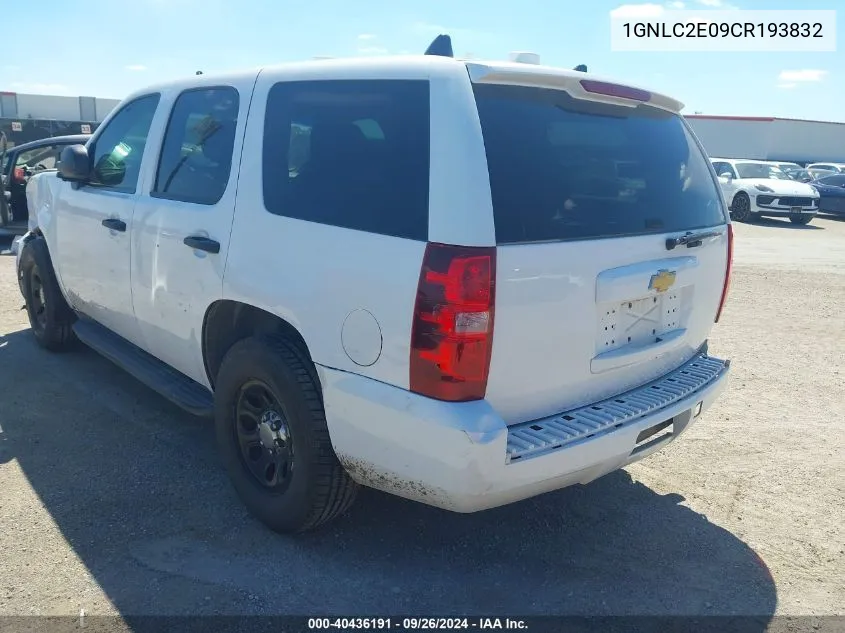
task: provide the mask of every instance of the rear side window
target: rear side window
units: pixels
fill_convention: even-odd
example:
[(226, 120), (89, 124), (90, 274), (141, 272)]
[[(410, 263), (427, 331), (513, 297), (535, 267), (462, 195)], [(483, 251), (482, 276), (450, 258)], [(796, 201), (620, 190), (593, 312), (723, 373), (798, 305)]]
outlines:
[(427, 81), (403, 80), (329, 80), (278, 83), (271, 88), (268, 98), (263, 151), (263, 191), (266, 208), (274, 214), (368, 232), (425, 241), (428, 232), (429, 152), (429, 85)]
[(187, 90), (179, 95), (174, 104), (164, 137), (155, 183), (151, 196), (208, 205), (214, 205), (223, 197), (230, 178), (239, 106), (239, 92), (232, 87), (219, 87)]
[(719, 190), (705, 156), (679, 116), (643, 104), (635, 108), (575, 100), (563, 91), (507, 86), (478, 85), (474, 88), (487, 156), (498, 244), (575, 239), (593, 239), (680, 231), (719, 225), (726, 221)]

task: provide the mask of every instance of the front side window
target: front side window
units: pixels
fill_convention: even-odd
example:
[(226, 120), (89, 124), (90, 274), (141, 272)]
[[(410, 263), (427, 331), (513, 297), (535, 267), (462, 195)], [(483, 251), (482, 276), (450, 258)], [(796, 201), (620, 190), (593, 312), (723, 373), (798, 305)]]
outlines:
[(225, 192), (230, 179), (239, 107), (239, 93), (234, 87), (220, 87), (186, 90), (176, 99), (165, 134), (152, 196), (209, 205), (218, 203)]
[(93, 170), (90, 186), (105, 187), (118, 191), (134, 193), (139, 179), (141, 164), (149, 132), (160, 98), (159, 94), (152, 94), (134, 100), (126, 105), (108, 122), (94, 142), (92, 160)]
[(730, 164), (725, 162), (713, 162), (714, 169), (718, 176), (730, 176), (732, 179), (736, 176)]
[(265, 206), (271, 213), (317, 223), (415, 240), (426, 240), (428, 232), (429, 146), (429, 83), (422, 80), (327, 80), (278, 83), (271, 88), (266, 111), (263, 154), (263, 189)]

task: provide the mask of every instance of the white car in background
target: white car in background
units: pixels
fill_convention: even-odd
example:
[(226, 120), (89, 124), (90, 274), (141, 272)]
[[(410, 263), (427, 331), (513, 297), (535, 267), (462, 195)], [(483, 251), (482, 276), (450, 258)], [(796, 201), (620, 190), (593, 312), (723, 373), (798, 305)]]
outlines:
[(799, 164), (792, 162), (766, 161), (764, 161), (770, 164), (774, 165), (785, 172), (788, 172), (792, 170), (803, 169)]
[(830, 171), (834, 173), (845, 173), (845, 163), (813, 163), (806, 166), (808, 170), (814, 169), (825, 170)]
[(761, 217), (784, 217), (797, 224), (807, 224), (817, 215), (819, 208), (819, 194), (812, 186), (791, 179), (783, 170), (768, 162), (740, 159), (710, 158), (716, 172), (733, 221), (748, 222)]

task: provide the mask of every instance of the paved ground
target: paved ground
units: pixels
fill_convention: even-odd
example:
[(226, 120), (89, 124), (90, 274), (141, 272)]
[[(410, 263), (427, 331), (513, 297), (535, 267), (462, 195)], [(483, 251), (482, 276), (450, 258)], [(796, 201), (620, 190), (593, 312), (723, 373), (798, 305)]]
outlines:
[(209, 425), (183, 414), (90, 351), (56, 356), (37, 349), (30, 336), (14, 278), (12, 256), (0, 260), (0, 614), (89, 614), (270, 613), (442, 613), (446, 612), (612, 614), (845, 614), (845, 387), (845, 222), (819, 218), (807, 228), (774, 221), (754, 226), (738, 225), (735, 274), (729, 306), (712, 336), (711, 351), (734, 359), (732, 385), (710, 413), (679, 442), (646, 461), (592, 483), (478, 515), (453, 515), (374, 492), (363, 493), (349, 517), (327, 530), (295, 540), (271, 534), (244, 513), (218, 463)]

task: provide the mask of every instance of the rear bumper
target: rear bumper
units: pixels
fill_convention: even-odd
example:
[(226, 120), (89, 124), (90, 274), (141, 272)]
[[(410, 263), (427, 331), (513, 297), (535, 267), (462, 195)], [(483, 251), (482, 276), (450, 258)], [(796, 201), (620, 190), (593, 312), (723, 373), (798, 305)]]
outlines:
[[(447, 403), (429, 399), (389, 385), (341, 371), (320, 367), (328, 425), (335, 453), (352, 477), (359, 483), (423, 503), (458, 512), (472, 512), (503, 505), (575, 484), (588, 482), (652, 454), (677, 438), (712, 404), (726, 385), (730, 363), (700, 354), (681, 367), (654, 382), (617, 397), (564, 414), (508, 427), (487, 402)], [(669, 427), (638, 443), (638, 437), (644, 431), (671, 420)]]

